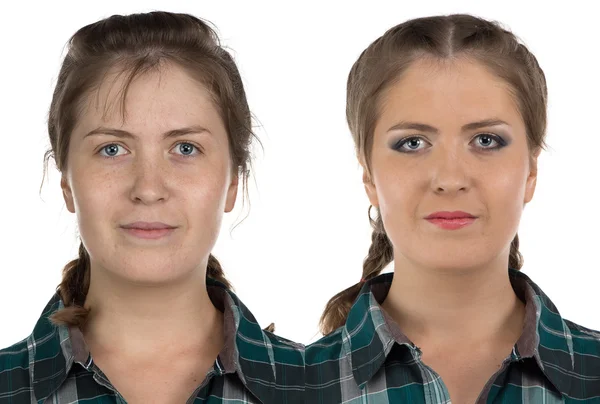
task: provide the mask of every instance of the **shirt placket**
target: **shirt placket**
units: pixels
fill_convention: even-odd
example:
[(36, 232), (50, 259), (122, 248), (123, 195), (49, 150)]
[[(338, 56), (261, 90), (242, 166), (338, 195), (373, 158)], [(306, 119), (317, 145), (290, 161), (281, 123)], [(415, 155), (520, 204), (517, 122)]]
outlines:
[(85, 368), (93, 373), (93, 379), (99, 384), (105, 387), (114, 393), (117, 404), (125, 404), (128, 402), (124, 398), (118, 391), (110, 382), (104, 374), (95, 364), (92, 360), (90, 355), (90, 358), (86, 364)]
[(202, 390), (205, 389), (213, 377), (222, 376), (227, 373), (222, 364), (218, 355), (214, 364), (207, 374), (205, 378), (192, 394), (185, 404), (190, 404), (194, 403), (197, 398), (203, 399), (208, 396), (208, 392), (204, 392), (204, 394), (201, 394)]
[[(101, 370), (94, 363), (90, 356), (88, 360), (85, 364), (81, 363), (87, 370), (93, 373), (93, 377), (96, 382), (115, 393), (116, 400), (118, 404), (127, 404), (127, 402), (124, 398), (110, 382)], [(224, 368), (220, 361), (218, 356), (213, 366), (209, 371), (203, 381), (198, 387), (187, 401), (187, 404), (193, 403), (200, 393), (208, 384), (214, 376), (220, 376), (226, 373)]]
[(421, 372), (423, 383), (424, 395), (426, 404), (447, 404), (451, 403), (449, 393), (443, 381), (439, 375), (422, 361), (422, 350), (413, 344), (410, 347), (411, 352), (417, 363)]
[(495, 373), (492, 376), (488, 381), (476, 401), (476, 404), (480, 404), (495, 403), (496, 401), (495, 399), (498, 393), (494, 394), (490, 394), (491, 389), (490, 388), (491, 386), (502, 373), (506, 371), (512, 362), (516, 362), (521, 360), (522, 358), (518, 351), (517, 346), (515, 345), (510, 355), (503, 361), (501, 366), (499, 370)]
[[(426, 404), (451, 404), (451, 399), (449, 393), (441, 377), (432, 369), (421, 361), (422, 353), (419, 347), (412, 345), (410, 348), (414, 358), (418, 364), (422, 374), (425, 400)], [(521, 358), (515, 346), (512, 352), (503, 362), (499, 370), (491, 376), (476, 401), (476, 404), (486, 404), (491, 399), (486, 392), (489, 392), (489, 386), (494, 383), (497, 377), (505, 371), (511, 362), (520, 360)]]

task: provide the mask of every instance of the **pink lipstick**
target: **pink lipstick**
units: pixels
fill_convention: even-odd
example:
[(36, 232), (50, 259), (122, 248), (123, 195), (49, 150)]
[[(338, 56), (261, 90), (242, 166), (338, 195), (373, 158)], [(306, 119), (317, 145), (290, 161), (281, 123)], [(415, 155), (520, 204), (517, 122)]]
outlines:
[(450, 230), (456, 230), (467, 226), (473, 223), (477, 218), (477, 217), (470, 214), (466, 212), (460, 211), (455, 211), (451, 212), (447, 211), (438, 211), (440, 212), (435, 212), (424, 218), (429, 221), (429, 222), (443, 229)]

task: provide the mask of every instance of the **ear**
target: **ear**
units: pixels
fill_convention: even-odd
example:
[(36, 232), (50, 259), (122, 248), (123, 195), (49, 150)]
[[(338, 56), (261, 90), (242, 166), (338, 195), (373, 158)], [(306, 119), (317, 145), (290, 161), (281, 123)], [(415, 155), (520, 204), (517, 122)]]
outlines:
[(526, 185), (524, 203), (525, 204), (529, 203), (532, 199), (536, 188), (538, 168), (538, 158), (542, 148), (538, 148), (530, 158), (529, 170), (529, 174), (526, 181)]
[(228, 213), (232, 211), (235, 205), (236, 200), (237, 196), (238, 186), (239, 180), (238, 175), (234, 175), (227, 191), (227, 194), (225, 208), (224, 212)]
[(378, 200), (376, 187), (374, 183), (369, 169), (365, 161), (361, 158), (359, 161), (362, 168), (363, 172), (362, 180), (369, 200), (371, 205), (375, 207), (379, 207), (379, 202)]
[(71, 187), (70, 186), (67, 178), (63, 175), (60, 183), (63, 195), (64, 200), (67, 208), (69, 212), (74, 213), (75, 213), (74, 201)]

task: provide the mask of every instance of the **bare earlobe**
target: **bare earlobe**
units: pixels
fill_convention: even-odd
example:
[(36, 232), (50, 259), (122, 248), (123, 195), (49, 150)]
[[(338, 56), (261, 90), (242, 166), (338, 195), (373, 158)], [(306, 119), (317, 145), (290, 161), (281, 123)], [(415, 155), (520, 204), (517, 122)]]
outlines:
[(60, 183), (63, 195), (63, 198), (68, 211), (71, 213), (75, 213), (75, 209), (73, 196), (71, 188), (65, 176), (63, 176)]
[(363, 173), (362, 180), (369, 200), (371, 205), (375, 207), (379, 207), (379, 203), (378, 200), (376, 187), (370, 174), (368, 169), (361, 162), (361, 166), (363, 167)]
[(540, 153), (541, 149), (535, 153), (531, 159), (530, 164), (529, 175), (527, 179), (526, 184), (524, 203), (525, 204), (529, 203), (532, 199), (534, 195), (537, 183), (538, 168), (538, 164), (537, 160)]
[(231, 212), (234, 208), (237, 197), (237, 195), (239, 180), (238, 176), (236, 175), (232, 180), (227, 192), (225, 207), (224, 212), (227, 213)]
[(535, 191), (537, 179), (537, 177), (533, 177), (532, 179), (528, 179), (527, 183), (524, 203), (526, 204), (530, 202), (532, 199)]

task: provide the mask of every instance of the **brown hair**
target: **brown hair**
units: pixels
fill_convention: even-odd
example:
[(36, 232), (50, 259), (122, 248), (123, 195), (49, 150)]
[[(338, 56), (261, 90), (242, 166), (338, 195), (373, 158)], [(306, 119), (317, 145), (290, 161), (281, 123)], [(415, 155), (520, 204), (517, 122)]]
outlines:
[[(173, 63), (184, 69), (189, 75), (204, 85), (210, 92), (223, 120), (228, 133), (230, 153), (234, 172), (241, 176), (244, 190), (246, 190), (251, 163), (251, 144), (254, 137), (251, 126), (251, 116), (240, 74), (231, 56), (221, 45), (215, 31), (204, 21), (190, 15), (165, 12), (151, 12), (142, 14), (115, 15), (83, 27), (72, 36), (68, 44), (68, 50), (61, 67), (49, 111), (48, 126), (51, 149), (46, 152), (45, 163), (52, 157), (59, 171), (63, 172), (66, 168), (70, 137), (87, 97), (99, 86), (109, 70), (119, 68), (121, 73), (127, 74), (121, 93), (121, 103), (123, 118), (125, 114), (124, 102), (129, 85), (137, 77), (147, 72), (159, 69), (164, 63)], [(83, 305), (89, 288), (90, 278), (90, 258), (82, 243), (79, 248), (79, 257), (66, 265), (63, 271), (63, 279), (57, 289), (65, 305), (65, 309), (53, 314), (52, 319), (55, 324), (84, 325), (89, 312)], [(207, 276), (221, 282), (231, 288), (217, 259), (211, 253), (207, 267)]]
[[(420, 18), (407, 21), (390, 29), (365, 49), (353, 66), (348, 76), (346, 115), (348, 124), (354, 140), (358, 156), (364, 162), (369, 175), (373, 133), (380, 111), (383, 93), (417, 60), (424, 57), (440, 60), (451, 60), (462, 56), (482, 64), (507, 83), (518, 106), (526, 128), (528, 145), (531, 155), (545, 148), (547, 93), (545, 76), (533, 54), (520, 42), (516, 36), (496, 22), (489, 21), (470, 15), (457, 14), (453, 15)], [(369, 219), (373, 228), (372, 242), (363, 265), (363, 281), (377, 276), (393, 259), (393, 249), (378, 211), (373, 219), (369, 208)], [(334, 296), (327, 304), (320, 322), (322, 334), (328, 334), (344, 324), (349, 311), (361, 288), (361, 282)], [(524, 260), (519, 251), (519, 240), (516, 234), (510, 246), (509, 268), (520, 269)]]

